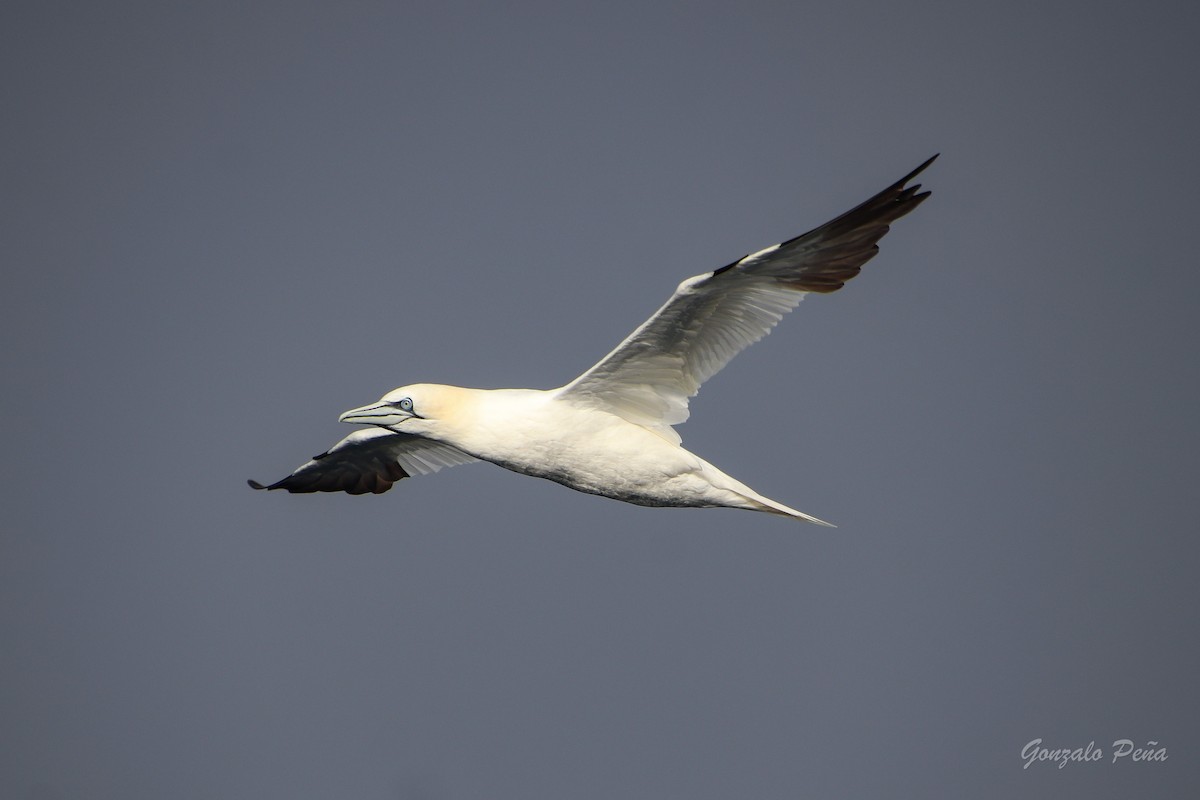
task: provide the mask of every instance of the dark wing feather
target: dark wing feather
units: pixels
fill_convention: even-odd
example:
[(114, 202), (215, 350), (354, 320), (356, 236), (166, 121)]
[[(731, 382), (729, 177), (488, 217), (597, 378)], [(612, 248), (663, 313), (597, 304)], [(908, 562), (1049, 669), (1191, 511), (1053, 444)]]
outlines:
[(877, 242), (889, 231), (891, 223), (912, 211), (930, 195), (930, 191), (920, 192), (921, 184), (905, 185), (926, 169), (938, 156), (934, 155), (898, 181), (849, 211), (814, 229), (784, 242), (775, 248), (742, 258), (713, 272), (714, 277), (736, 268), (751, 270), (758, 264), (769, 262), (775, 266), (790, 266), (790, 274), (778, 276), (781, 283), (802, 291), (825, 293), (836, 291), (860, 272), (861, 266), (878, 253)]
[(451, 446), (431, 440), (378, 428), (370, 428), (355, 432), (338, 443), (328, 451), (318, 455), (298, 468), (290, 475), (270, 485), (265, 485), (253, 480), (247, 481), (252, 488), (263, 490), (282, 489), (292, 493), (335, 492), (342, 491), (350, 494), (381, 493), (388, 491), (395, 482), (407, 477), (435, 472), (444, 467), (473, 462), (477, 459)]

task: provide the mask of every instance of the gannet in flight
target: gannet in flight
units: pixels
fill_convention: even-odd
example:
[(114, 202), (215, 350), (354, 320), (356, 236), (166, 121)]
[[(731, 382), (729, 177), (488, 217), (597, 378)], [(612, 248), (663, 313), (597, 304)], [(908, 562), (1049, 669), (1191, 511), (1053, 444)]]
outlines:
[(906, 184), (932, 162), (936, 155), (897, 182), (850, 211), (805, 234), (746, 256), (725, 266), (683, 281), (665, 305), (594, 366), (563, 387), (550, 390), (516, 389), (486, 390), (417, 383), (392, 390), (376, 403), (345, 412), (340, 421), (373, 426), (355, 432), (269, 487), (249, 480), (254, 489), (284, 489), (293, 493), (327, 492), (382, 493), (404, 478), (482, 459), (519, 473), (548, 479), (577, 490), (639, 505), (667, 507), (724, 507), (761, 511), (823, 525), (830, 524), (767, 498), (682, 447), (674, 427), (689, 418), (688, 399), (739, 352), (764, 336), (808, 294), (840, 290), (878, 250), (876, 242), (889, 230), (889, 224), (915, 209), (931, 193)]

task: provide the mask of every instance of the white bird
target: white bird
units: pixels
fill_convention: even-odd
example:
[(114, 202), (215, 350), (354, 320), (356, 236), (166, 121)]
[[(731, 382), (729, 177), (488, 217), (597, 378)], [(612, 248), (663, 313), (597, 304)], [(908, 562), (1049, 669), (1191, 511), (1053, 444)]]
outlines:
[(761, 511), (823, 525), (830, 524), (763, 496), (686, 449), (673, 427), (689, 418), (688, 399), (739, 352), (764, 336), (810, 292), (827, 293), (840, 289), (878, 250), (876, 243), (889, 229), (889, 224), (913, 210), (931, 194), (906, 185), (938, 156), (934, 156), (897, 182), (845, 214), (805, 234), (751, 254), (718, 269), (684, 280), (666, 304), (599, 362), (567, 385), (551, 390), (517, 389), (484, 390), (433, 384), (412, 384), (386, 393), (379, 402), (343, 413), (339, 420), (373, 427), (355, 432), (273, 485), (249, 481), (254, 489), (283, 489), (295, 493), (344, 491), (353, 494), (385, 492), (400, 479), (482, 459), (519, 473), (548, 479), (577, 490), (639, 505), (666, 507), (724, 507)]

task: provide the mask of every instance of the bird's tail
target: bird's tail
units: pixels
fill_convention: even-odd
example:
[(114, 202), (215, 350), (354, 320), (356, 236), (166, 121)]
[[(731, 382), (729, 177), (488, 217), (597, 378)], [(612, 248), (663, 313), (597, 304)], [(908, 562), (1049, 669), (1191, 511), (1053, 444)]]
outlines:
[(724, 473), (708, 462), (703, 461), (703, 469), (712, 485), (735, 495), (743, 502), (729, 504), (729, 506), (770, 513), (827, 527), (836, 527), (836, 525), (789, 507), (759, 494), (749, 487)]
[(753, 496), (745, 499), (756, 505), (756, 509), (761, 511), (804, 521), (827, 527), (836, 528), (834, 524), (776, 502), (753, 492)]

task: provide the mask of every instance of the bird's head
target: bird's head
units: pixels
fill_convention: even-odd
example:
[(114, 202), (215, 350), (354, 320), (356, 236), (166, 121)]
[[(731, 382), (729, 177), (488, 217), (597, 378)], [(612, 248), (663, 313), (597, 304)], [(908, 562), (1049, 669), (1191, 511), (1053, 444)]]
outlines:
[(433, 384), (414, 384), (396, 389), (386, 394), (376, 403), (347, 411), (338, 418), (343, 422), (376, 425), (398, 432), (419, 435), (428, 435), (438, 428), (440, 424), (454, 419), (457, 407), (463, 402), (460, 394), (464, 391), (455, 387)]

